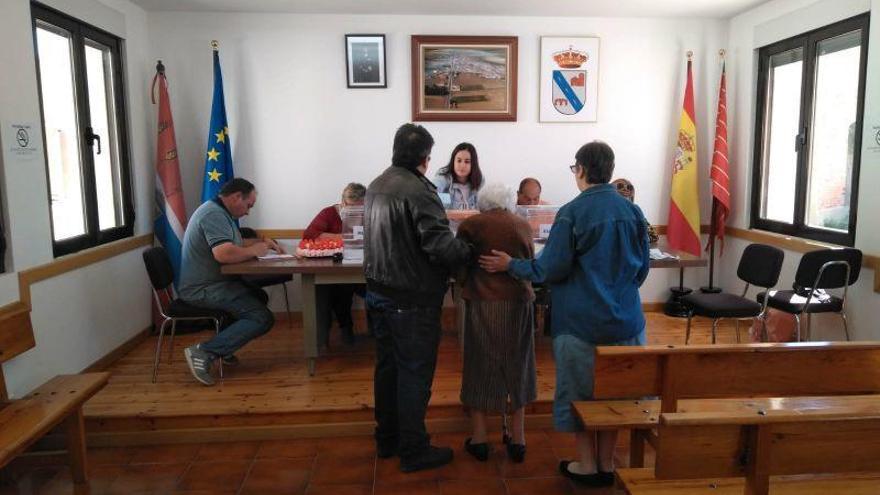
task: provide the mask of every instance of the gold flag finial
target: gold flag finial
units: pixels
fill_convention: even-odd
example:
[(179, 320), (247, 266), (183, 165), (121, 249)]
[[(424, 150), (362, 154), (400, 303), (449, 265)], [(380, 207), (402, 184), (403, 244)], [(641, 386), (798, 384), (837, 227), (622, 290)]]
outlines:
[(219, 42), (216, 40), (212, 40), (211, 42), (211, 46), (214, 51), (218, 51), (219, 49)]
[(726, 54), (726, 50), (720, 48), (719, 53), (720, 58), (724, 59)]
[(692, 51), (688, 51), (687, 53), (687, 57), (688, 61), (691, 61), (693, 57), (693, 53)]

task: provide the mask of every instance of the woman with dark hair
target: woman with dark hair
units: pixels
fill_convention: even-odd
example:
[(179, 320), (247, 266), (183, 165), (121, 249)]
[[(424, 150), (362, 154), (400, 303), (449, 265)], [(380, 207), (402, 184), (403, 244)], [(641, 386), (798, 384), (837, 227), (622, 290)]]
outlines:
[(475, 147), (471, 143), (464, 142), (457, 145), (453, 150), (448, 164), (437, 172), (433, 181), (437, 188), (437, 193), (450, 195), (450, 209), (463, 209), (472, 210), (477, 208), (477, 193), (484, 183)]

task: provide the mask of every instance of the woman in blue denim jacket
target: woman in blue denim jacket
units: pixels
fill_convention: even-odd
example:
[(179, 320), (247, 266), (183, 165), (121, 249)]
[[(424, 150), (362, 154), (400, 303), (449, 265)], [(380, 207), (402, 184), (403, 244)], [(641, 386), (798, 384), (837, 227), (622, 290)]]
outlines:
[(563, 475), (589, 486), (611, 486), (614, 480), (613, 452), (617, 437), (617, 431), (586, 433), (571, 409), (571, 401), (591, 400), (592, 394), (594, 347), (601, 345), (645, 345), (645, 321), (638, 292), (647, 275), (650, 261), (647, 223), (639, 207), (622, 197), (609, 182), (614, 168), (614, 153), (607, 144), (595, 141), (581, 147), (575, 157), (576, 163), (570, 167), (581, 193), (559, 210), (544, 249), (536, 260), (514, 259), (499, 250), (480, 258), (481, 267), (490, 272), (506, 271), (515, 278), (549, 284), (551, 293), (553, 348), (556, 371), (556, 384), (553, 412), (555, 429), (575, 433), (580, 459), (576, 461), (561, 461), (559, 468)]
[(473, 210), (477, 208), (477, 194), (484, 182), (475, 147), (471, 143), (464, 142), (457, 145), (452, 152), (449, 163), (438, 171), (433, 180), (439, 194), (449, 194), (451, 202), (447, 207), (454, 210)]

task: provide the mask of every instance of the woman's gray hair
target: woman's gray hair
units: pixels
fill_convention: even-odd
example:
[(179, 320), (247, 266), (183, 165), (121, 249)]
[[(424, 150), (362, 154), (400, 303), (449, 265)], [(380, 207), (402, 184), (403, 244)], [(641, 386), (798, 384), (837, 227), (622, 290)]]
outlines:
[(516, 204), (516, 195), (511, 187), (500, 183), (491, 183), (486, 185), (479, 191), (477, 201), (477, 207), (480, 212), (484, 212), (495, 209), (503, 209), (514, 212)]

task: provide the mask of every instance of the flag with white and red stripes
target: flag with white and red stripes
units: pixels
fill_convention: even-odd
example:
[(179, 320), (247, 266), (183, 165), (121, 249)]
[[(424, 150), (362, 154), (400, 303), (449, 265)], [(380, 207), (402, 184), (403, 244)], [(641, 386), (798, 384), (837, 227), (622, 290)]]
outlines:
[(712, 185), (712, 222), (709, 237), (709, 245), (713, 244), (716, 236), (721, 243), (722, 254), (725, 224), (730, 212), (730, 188), (729, 165), (727, 134), (726, 78), (726, 69), (723, 63), (718, 101), (716, 121), (716, 129), (712, 162), (710, 174)]

